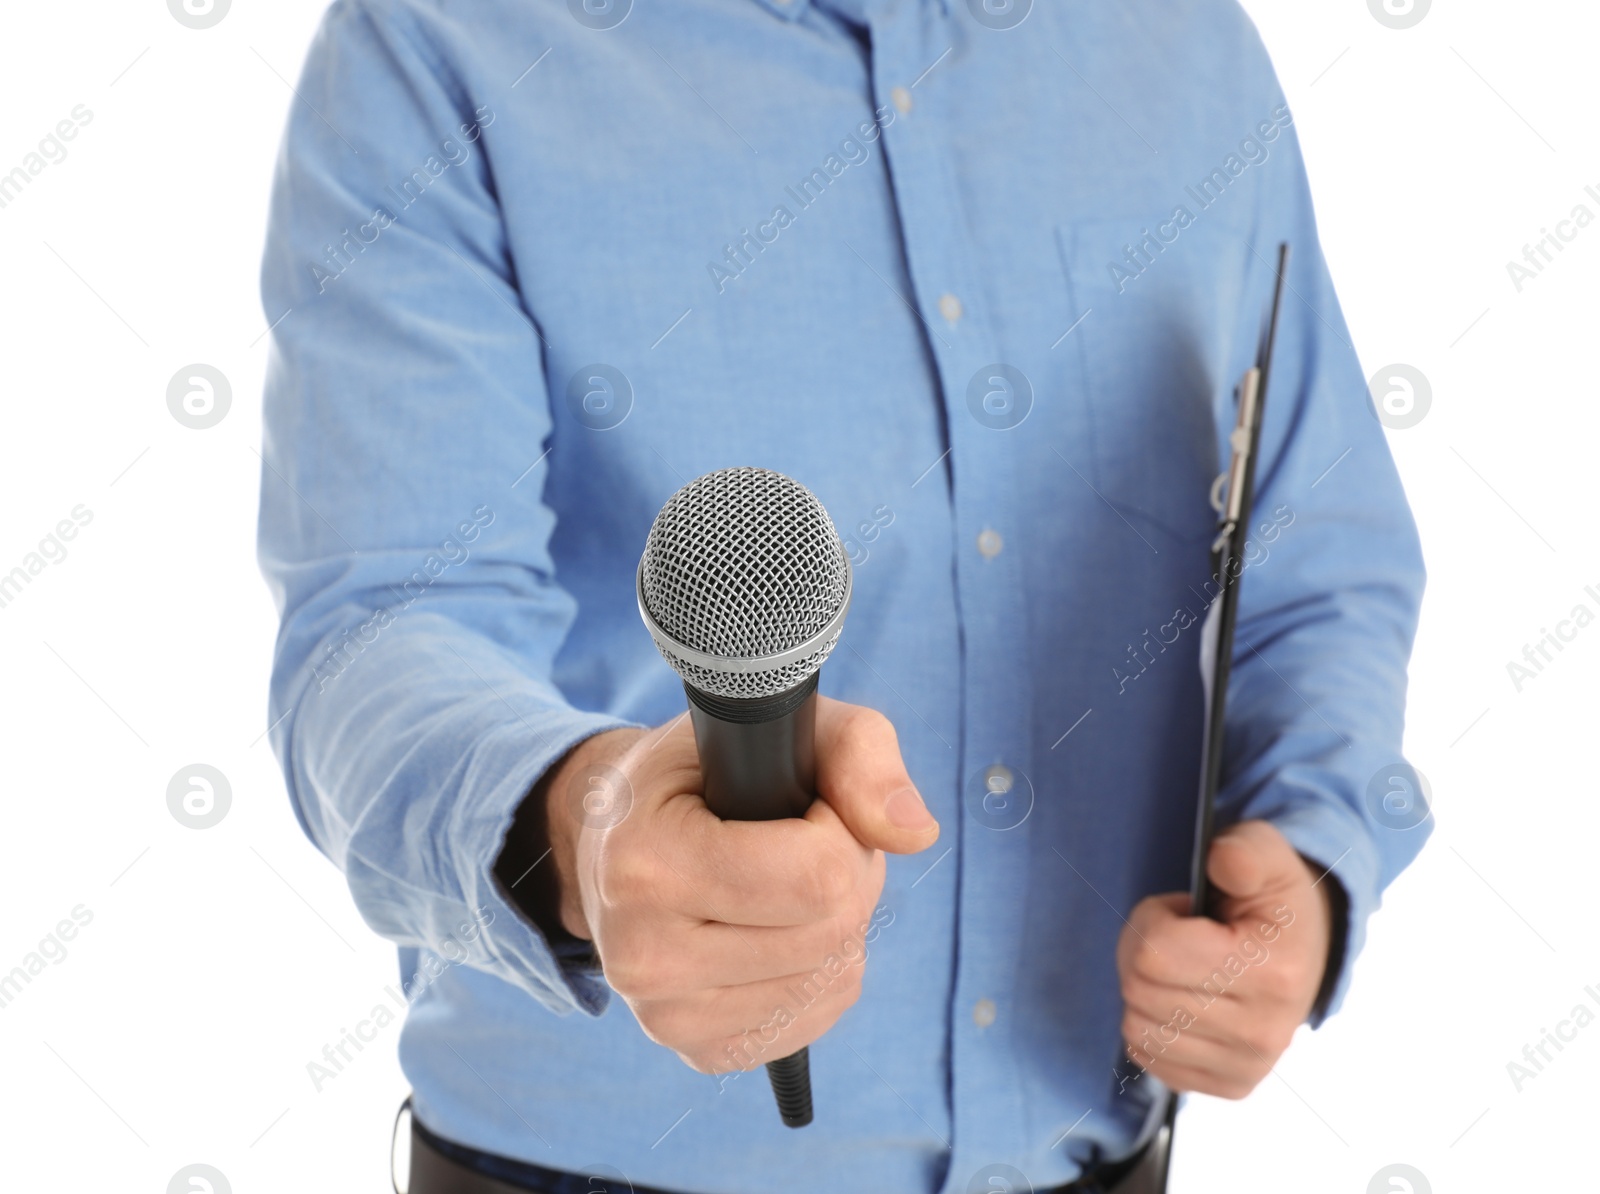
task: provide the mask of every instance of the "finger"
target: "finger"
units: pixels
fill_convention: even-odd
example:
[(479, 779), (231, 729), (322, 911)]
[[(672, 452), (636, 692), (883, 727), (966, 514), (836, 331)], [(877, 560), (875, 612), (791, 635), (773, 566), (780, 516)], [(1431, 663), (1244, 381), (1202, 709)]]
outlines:
[(1217, 1056), (1195, 1064), (1178, 1063), (1163, 1057), (1144, 1067), (1173, 1091), (1195, 1092), (1232, 1100), (1242, 1099), (1251, 1093), (1269, 1071), (1269, 1067), (1233, 1058)]
[(1116, 962), (1119, 974), (1125, 976), (1135, 972), (1145, 954), (1155, 954), (1149, 937), (1157, 932), (1157, 926), (1187, 914), (1190, 902), (1186, 893), (1167, 893), (1147, 897), (1139, 902), (1128, 915), (1118, 939), (1116, 950)]
[(837, 918), (865, 894), (874, 901), (883, 881), (883, 859), (857, 841), (826, 808), (820, 815), (761, 822), (723, 821), (697, 800), (670, 805), (641, 827), (648, 840), (630, 840), (605, 869), (606, 895), (620, 906), (654, 906), (694, 920), (758, 926), (804, 925)]
[(720, 1069), (737, 1068), (730, 1062), (741, 1061), (739, 1068), (789, 1055), (819, 1039), (859, 997), (860, 972), (858, 968), (820, 979), (808, 972), (757, 983), (711, 989), (686, 998), (666, 1000), (631, 1000), (630, 1006), (648, 1037), (688, 1056), (692, 1065), (704, 1058)]
[(1299, 1020), (1292, 1014), (1276, 1013), (1245, 1005), (1217, 1003), (1198, 1011), (1175, 1008), (1171, 1002), (1157, 1002), (1141, 1005), (1129, 1002), (1124, 1010), (1123, 1029), (1125, 1040), (1151, 1055), (1187, 1064), (1214, 1065), (1216, 1057), (1226, 1054), (1234, 1057), (1247, 1068), (1254, 1062), (1270, 1068), (1291, 1045)]
[(1212, 883), (1231, 899), (1246, 903), (1271, 891), (1287, 886), (1304, 871), (1304, 866), (1283, 834), (1265, 820), (1249, 820), (1234, 825), (1215, 837), (1208, 856), (1207, 873)]
[(930, 846), (939, 837), (939, 826), (923, 802), (903, 763), (893, 725), (876, 710), (820, 697), (818, 701), (816, 731), (817, 788), (819, 794), (861, 844), (896, 854), (916, 853)]
[(855, 900), (852, 911), (839, 917), (802, 926), (755, 926), (706, 921), (686, 926), (679, 920), (653, 916), (618, 917), (615, 924), (607, 922), (600, 951), (611, 985), (629, 996), (655, 999), (680, 998), (708, 988), (736, 986), (821, 970), (835, 973), (849, 966), (863, 966), (870, 949), (865, 938), (872, 928), (873, 897)]
[(1129, 1008), (1124, 1010), (1121, 1029), (1128, 1056), (1142, 1067), (1153, 1070), (1161, 1063), (1198, 1064), (1203, 1057), (1209, 1056), (1206, 1050), (1223, 1048), (1223, 1042), (1199, 1038), (1163, 1014), (1151, 1017)]
[(1244, 1035), (1201, 1030), (1207, 1027), (1202, 1020), (1189, 1016), (1178, 1018), (1161, 1011), (1154, 1018), (1128, 1007), (1124, 1013), (1121, 1030), (1131, 1058), (1141, 1065), (1154, 1069), (1163, 1064), (1205, 1069), (1218, 1074), (1238, 1075), (1263, 1071), (1271, 1066), (1283, 1050), (1275, 1048), (1264, 1049)]
[(1203, 1034), (1222, 1040), (1245, 1040), (1267, 1056), (1282, 1052), (1305, 1017), (1305, 1009), (1298, 995), (1300, 987), (1295, 985), (1288, 996), (1282, 992), (1269, 969), (1248, 970), (1227, 986), (1208, 981), (1205, 985), (1180, 987), (1156, 983), (1139, 977), (1124, 978), (1120, 989), (1125, 1006), (1162, 1021), (1176, 1019), (1182, 1011), (1203, 1027)]
[(1137, 1017), (1142, 1025), (1171, 1025), (1173, 1030), (1198, 1036), (1219, 1044), (1237, 1042), (1240, 1028), (1248, 1023), (1248, 1010), (1236, 999), (1220, 999), (1207, 1003), (1196, 999), (1191, 991), (1146, 985), (1123, 993), (1125, 1013)]
[(649, 731), (632, 746), (619, 766), (626, 772), (628, 780), (627, 802), (629, 815), (682, 800), (699, 801), (703, 783), (692, 720), (687, 711), (673, 719)]
[(1138, 977), (1173, 986), (1189, 986), (1207, 982), (1238, 942), (1236, 930), (1205, 917), (1188, 917), (1189, 896), (1179, 893), (1148, 897), (1135, 907), (1117, 945), (1118, 972), (1123, 978)]

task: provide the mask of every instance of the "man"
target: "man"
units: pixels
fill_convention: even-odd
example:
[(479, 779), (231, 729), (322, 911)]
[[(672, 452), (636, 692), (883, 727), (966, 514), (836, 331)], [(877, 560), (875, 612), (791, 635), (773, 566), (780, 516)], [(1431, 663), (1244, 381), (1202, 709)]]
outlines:
[[(1321, 256), (1291, 116), (1254, 30), (1231, 0), (1030, 6), (1017, 0), (511, 0), (339, 0), (313, 44), (279, 162), (263, 280), (271, 343), (260, 555), (283, 612), (273, 685), (273, 737), (302, 826), (345, 874), (367, 923), (398, 944), (410, 1011), (400, 1042), (424, 1163), (462, 1189), (644, 1189), (703, 1194), (1089, 1188), (1138, 1152), (1166, 1087), (1242, 1098), (1306, 1022), (1319, 1023), (1342, 999), (1369, 913), (1427, 831), (1389, 829), (1366, 795), (1374, 774), (1399, 762), (1405, 669), (1424, 577), (1415, 532)], [(633, 575), (654, 512), (689, 478), (735, 463), (774, 468), (807, 484), (830, 510), (853, 560), (855, 593), (843, 640), (822, 673), (818, 801), (804, 820), (725, 825), (704, 809), (682, 688), (638, 622)], [(1209, 492), (1233, 418), (1232, 386), (1253, 357), (1280, 239), (1294, 246), (1264, 431), (1212, 875), (1227, 924), (1189, 916), (1186, 889), (1201, 728), (1200, 625), (1211, 602)], [(816, 1123), (783, 1128), (759, 1066), (811, 1043)]]

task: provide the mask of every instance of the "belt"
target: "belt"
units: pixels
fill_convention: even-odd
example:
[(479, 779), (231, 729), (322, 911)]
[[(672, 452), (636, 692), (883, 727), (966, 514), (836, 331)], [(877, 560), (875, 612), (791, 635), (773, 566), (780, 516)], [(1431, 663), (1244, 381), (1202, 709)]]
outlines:
[[(537, 1165), (486, 1153), (443, 1138), (426, 1128), (413, 1113), (411, 1120), (410, 1178), (406, 1194), (673, 1194), (633, 1183), (615, 1171), (580, 1174), (547, 1169)], [(1073, 1183), (1035, 1194), (1157, 1194), (1164, 1189), (1166, 1153), (1164, 1134), (1132, 1157), (1115, 1163), (1100, 1165)], [(411, 1106), (409, 1097), (401, 1107), (402, 1114)]]

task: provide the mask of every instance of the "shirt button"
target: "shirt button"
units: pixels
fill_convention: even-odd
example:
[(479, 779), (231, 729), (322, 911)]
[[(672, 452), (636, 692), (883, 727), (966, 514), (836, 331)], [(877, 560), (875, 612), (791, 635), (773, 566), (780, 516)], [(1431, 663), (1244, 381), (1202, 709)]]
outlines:
[(1004, 794), (1010, 791), (1014, 782), (1014, 776), (1009, 768), (1001, 764), (996, 764), (989, 767), (985, 773), (985, 784), (988, 791), (995, 794)]
[(980, 553), (987, 559), (991, 559), (999, 555), (1003, 547), (1003, 540), (1001, 535), (991, 528), (985, 528), (977, 537), (977, 547)]
[(980, 998), (973, 1007), (973, 1020), (979, 1028), (987, 1028), (995, 1022), (997, 1010), (996, 1005), (990, 998)]
[(939, 311), (947, 321), (954, 323), (960, 320), (963, 314), (963, 308), (960, 300), (952, 294), (946, 293), (939, 298), (938, 303)]
[(901, 86), (895, 86), (891, 92), (891, 99), (895, 107), (902, 115), (909, 114), (913, 105), (912, 98), (909, 91)]

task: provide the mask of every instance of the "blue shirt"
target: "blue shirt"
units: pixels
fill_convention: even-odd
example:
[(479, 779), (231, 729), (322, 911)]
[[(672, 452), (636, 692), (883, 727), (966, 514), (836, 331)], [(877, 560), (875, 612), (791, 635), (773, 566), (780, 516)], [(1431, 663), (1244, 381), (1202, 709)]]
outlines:
[[(1232, 388), (1253, 358), (1280, 239), (1294, 250), (1265, 423), (1254, 546), (1243, 584), (1221, 821), (1267, 817), (1348, 893), (1348, 938), (1333, 1003), (1380, 894), (1428, 832), (1395, 828), (1371, 783), (1400, 758), (1405, 672), (1424, 575), (1413, 524), (1321, 254), (1292, 118), (1255, 30), (1232, 0), (1032, 5), (960, 0), (677, 0), (672, 4), (544, 0), (338, 0), (311, 48), (278, 163), (262, 286), (271, 335), (260, 528), (262, 564), (283, 614), (269, 712), (295, 811), (375, 931), (398, 943), (408, 1009), (399, 1049), (424, 1123), (457, 1142), (561, 1170), (606, 1164), (639, 1184), (704, 1194), (962, 1191), (985, 1165), (1009, 1164), (1040, 1188), (1071, 1180), (1092, 1152), (1126, 1153), (1160, 1091), (1119, 1068), (1121, 1008), (1113, 952), (1125, 915), (1144, 895), (1186, 888), (1201, 722), (1198, 646), (1214, 517), (1207, 500), (1233, 420)], [(944, 836), (926, 855), (890, 858), (861, 1000), (811, 1051), (817, 1122), (800, 1133), (782, 1127), (760, 1071), (718, 1082), (649, 1041), (594, 968), (551, 950), (490, 874), (515, 807), (546, 768), (585, 735), (674, 718), (685, 696), (638, 620), (632, 577), (651, 519), (670, 493), (698, 474), (738, 463), (774, 468), (805, 482), (829, 508), (855, 563), (854, 603), (821, 691), (886, 712)]]

